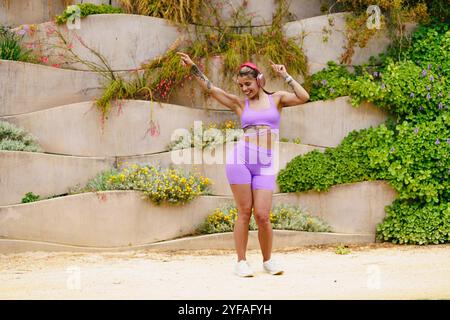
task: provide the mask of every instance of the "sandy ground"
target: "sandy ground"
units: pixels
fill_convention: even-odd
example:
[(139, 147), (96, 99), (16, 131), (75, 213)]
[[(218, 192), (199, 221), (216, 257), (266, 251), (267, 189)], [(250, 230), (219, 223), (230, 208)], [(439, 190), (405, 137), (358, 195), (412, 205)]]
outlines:
[(255, 278), (238, 278), (232, 272), (235, 261), (234, 251), (192, 251), (178, 252), (139, 251), (112, 253), (48, 253), (40, 252), (0, 255), (0, 299), (189, 299), (450, 299), (450, 245), (426, 246), (397, 246), (390, 244), (374, 244), (363, 246), (349, 245), (350, 253), (343, 256), (335, 252), (336, 246), (319, 246), (275, 251), (273, 256), (284, 266), (286, 273), (280, 276), (273, 276), (262, 272), (260, 250), (250, 250), (247, 258), (255, 272)]

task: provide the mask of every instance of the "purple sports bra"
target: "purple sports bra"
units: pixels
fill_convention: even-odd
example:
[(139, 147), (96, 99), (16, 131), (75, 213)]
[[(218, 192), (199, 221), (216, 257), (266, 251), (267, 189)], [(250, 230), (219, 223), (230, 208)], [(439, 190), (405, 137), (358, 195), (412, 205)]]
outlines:
[(274, 103), (272, 96), (268, 94), (270, 105), (270, 107), (265, 109), (259, 110), (255, 110), (250, 108), (248, 99), (245, 100), (245, 107), (243, 112), (241, 116), (241, 127), (242, 129), (248, 126), (253, 125), (268, 125), (272, 129), (279, 129), (280, 114), (277, 108)]

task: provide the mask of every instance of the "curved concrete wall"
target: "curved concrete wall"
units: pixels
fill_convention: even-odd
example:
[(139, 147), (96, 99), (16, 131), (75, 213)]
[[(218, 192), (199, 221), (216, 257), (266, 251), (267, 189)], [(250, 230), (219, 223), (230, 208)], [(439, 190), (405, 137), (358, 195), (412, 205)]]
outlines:
[[(37, 139), (45, 152), (82, 156), (123, 156), (145, 154), (166, 151), (174, 130), (181, 128), (189, 128), (195, 121), (212, 122), (220, 122), (235, 118), (231, 112), (215, 111), (208, 114), (202, 110), (167, 104), (151, 103), (147, 101), (134, 101), (123, 102), (121, 109), (117, 105), (112, 108), (109, 118), (105, 122), (105, 127), (103, 133), (101, 128), (100, 113), (92, 102), (83, 102), (17, 116), (0, 117), (0, 119), (16, 124), (34, 135)], [(160, 124), (160, 136), (150, 136), (150, 118), (152, 105), (154, 120)]]
[[(35, 32), (28, 32), (23, 39), (28, 46), (34, 46), (46, 56), (55, 57), (64, 52), (60, 49), (56, 49), (55, 45), (61, 46), (61, 41), (54, 30), (59, 30), (69, 44), (70, 42), (73, 46), (72, 50), (84, 60), (97, 63), (101, 63), (100, 59), (87, 48), (89, 48), (101, 54), (109, 64), (114, 71), (134, 70), (141, 67), (142, 63), (146, 62), (165, 53), (181, 34), (179, 30), (164, 19), (138, 15), (120, 14), (102, 14), (88, 16), (80, 20), (80, 29), (70, 29), (65, 25), (56, 25), (52, 22), (48, 22), (37, 25)], [(71, 66), (80, 70), (89, 70), (88, 66), (78, 63)]]
[[(85, 43), (103, 54), (114, 70), (132, 70), (139, 67), (145, 61), (165, 53), (167, 49), (181, 33), (173, 26), (163, 19), (141, 16), (121, 14), (94, 15), (82, 20), (82, 29), (70, 31), (73, 38), (74, 33), (79, 34)], [(24, 86), (16, 87), (7, 81), (15, 70), (6, 69), (0, 78), (6, 102), (5, 109), (0, 115), (13, 114), (34, 111), (44, 107), (49, 107), (81, 101), (100, 95), (101, 87), (98, 83), (101, 79), (95, 75), (82, 76), (67, 70), (65, 74), (55, 68), (49, 70), (24, 64), (24, 82), (37, 89), (36, 92), (21, 92)], [(285, 24), (284, 30), (288, 37), (297, 37), (303, 30), (307, 33), (303, 47), (309, 63), (310, 73), (315, 73), (324, 67), (329, 60), (338, 61), (345, 44), (345, 13), (325, 15)], [(228, 110), (212, 99), (205, 100), (196, 82), (186, 82), (183, 88), (177, 89), (171, 96), (170, 103), (194, 107)], [(371, 56), (384, 51), (389, 43), (389, 39), (382, 30), (373, 37), (365, 48), (356, 48), (353, 64), (365, 62)], [(237, 85), (223, 78), (223, 61), (219, 58), (212, 60), (207, 73), (208, 77), (217, 85), (234, 94), (241, 94)], [(52, 24), (46, 23), (38, 26), (39, 31), (26, 37), (27, 42), (48, 41), (56, 36), (47, 34), (47, 29)], [(97, 61), (95, 57), (76, 40), (73, 41), (74, 51), (86, 59)], [(267, 89), (271, 91), (290, 90), (279, 78), (268, 80)], [(323, 42), (323, 28), (328, 26), (328, 18), (334, 19), (335, 24), (331, 31), (328, 42)], [(48, 79), (50, 84), (34, 84), (36, 77)], [(92, 80), (86, 82), (86, 85), (80, 87), (79, 80), (81, 76)], [(260, 63), (261, 69), (267, 74), (270, 67)], [(414, 25), (411, 24), (406, 27), (409, 32)], [(85, 66), (77, 66), (85, 70)], [(299, 77), (297, 81), (304, 82)], [(64, 25), (61, 30), (67, 29)], [(8, 65), (13, 63), (3, 62)], [(67, 82), (67, 85), (60, 85)]]
[(98, 96), (103, 92), (102, 85), (104, 82), (103, 78), (96, 73), (67, 70), (35, 64), (12, 61), (0, 60), (0, 116), (15, 115), (44, 109), (66, 104), (90, 100)]
[[(206, 249), (215, 250), (231, 250), (235, 248), (233, 234), (231, 233), (221, 233), (217, 234), (185, 237), (179, 239), (162, 241), (143, 245), (113, 247), (103, 248), (68, 245), (39, 241), (0, 239), (0, 253), (3, 254), (24, 252), (31, 251), (47, 251), (54, 252), (58, 251), (83, 252), (101, 252), (106, 250), (109, 252), (117, 252), (133, 250), (156, 250), (160, 251), (185, 250), (202, 250)], [(349, 234), (310, 232), (279, 230), (273, 230), (274, 234), (273, 249), (299, 248), (303, 246), (333, 244), (342, 244), (346, 243), (353, 244), (365, 244), (375, 242), (375, 234)], [(247, 248), (250, 249), (260, 249), (257, 233), (257, 231), (250, 231)]]
[[(39, 142), (46, 152), (83, 156), (123, 156), (145, 154), (165, 151), (175, 129), (192, 127), (194, 121), (213, 122), (221, 122), (228, 119), (233, 119), (239, 123), (238, 117), (230, 111), (212, 111), (208, 113), (199, 109), (167, 104), (152, 104), (154, 109), (154, 119), (160, 124), (160, 135), (152, 137), (149, 132), (149, 123), (151, 102), (145, 101), (131, 101), (123, 102), (120, 114), (118, 106), (114, 107), (102, 133), (99, 112), (94, 106), (92, 102), (83, 102), (17, 116), (0, 117), (0, 119), (13, 123), (25, 129), (37, 137)], [(282, 109), (280, 128), (280, 137), (292, 139), (300, 137), (302, 144), (326, 147), (335, 147), (351, 131), (378, 125), (386, 120), (387, 116), (384, 112), (368, 103), (364, 103), (358, 108), (352, 107), (348, 100), (348, 96), (328, 101), (319, 101)]]
[[(202, 175), (211, 179), (213, 184), (211, 186), (211, 194), (216, 195), (232, 195), (225, 172), (225, 157), (227, 153), (225, 145), (220, 153), (224, 156), (217, 159), (217, 163), (211, 163), (214, 158), (212, 151), (203, 150), (203, 152), (195, 148), (180, 150), (149, 155), (126, 157), (119, 157), (118, 160), (123, 165), (150, 163), (155, 165), (159, 164), (164, 167), (172, 166), (185, 169), (184, 170), (200, 172)], [(285, 143), (281, 142), (278, 146), (279, 169), (285, 168), (286, 164), (298, 155), (307, 153), (315, 149), (324, 151), (324, 148), (315, 147), (311, 146), (292, 143)], [(188, 160), (201, 159), (200, 163), (196, 164), (192, 162), (192, 164), (185, 163), (177, 164), (178, 159), (188, 162)], [(279, 188), (277, 184), (274, 193), (279, 193)], [(230, 143), (230, 148), (234, 147), (235, 143)]]
[(148, 200), (142, 199), (142, 193), (130, 191), (89, 193), (31, 203), (12, 206), (0, 207), (0, 238), (42, 241), (83, 246), (107, 247), (128, 246), (150, 243), (178, 237), (192, 233), (208, 214), (213, 211), (223, 198), (218, 197), (202, 196), (183, 206), (154, 205)]
[[(142, 64), (165, 53), (170, 46), (180, 37), (189, 37), (185, 30), (179, 29), (166, 20), (158, 18), (137, 15), (119, 14), (90, 15), (82, 20), (79, 29), (68, 30), (66, 25), (56, 26), (51, 22), (39, 24), (36, 32), (28, 32), (24, 39), (25, 43), (30, 46), (35, 46), (40, 50), (45, 47), (44, 56), (55, 57), (64, 52), (53, 47), (61, 41), (51, 29), (57, 28), (73, 46), (73, 51), (85, 60), (100, 63), (98, 57), (88, 50), (82, 43), (103, 55), (113, 70), (133, 70), (140, 68)], [(304, 41), (298, 40), (299, 45), (303, 47), (308, 63), (311, 74), (321, 70), (330, 59), (338, 62), (346, 44), (345, 29), (345, 16), (349, 13), (337, 13), (328, 15), (321, 15), (299, 20), (285, 24), (283, 29), (287, 37), (297, 38), (305, 32)], [(369, 42), (365, 48), (355, 48), (352, 64), (360, 64), (367, 61), (369, 57), (385, 51), (390, 42), (386, 30), (380, 30)], [(86, 66), (79, 64), (73, 64), (74, 69), (89, 70)], [(263, 8), (260, 3), (255, 0), (254, 5), (262, 10), (271, 11)], [(415, 24), (407, 24), (407, 30), (409, 33)], [(329, 20), (333, 20), (334, 25), (330, 27)], [(189, 26), (188, 30), (194, 30), (194, 26)], [(294, 5), (302, 6), (303, 1)], [(329, 29), (329, 33), (324, 33), (324, 29)], [(328, 41), (324, 41), (324, 37), (328, 37)], [(81, 42), (77, 38), (81, 38)]]
[[(195, 171), (212, 180), (211, 195), (232, 195), (226, 177), (224, 164), (209, 164), (204, 161), (200, 164), (177, 164), (171, 159), (179, 159), (180, 155), (175, 155), (178, 151), (164, 152), (148, 155), (112, 158), (98, 158), (65, 156), (39, 153), (8, 151), (0, 151), (0, 167), (3, 173), (0, 177), (0, 205), (6, 205), (19, 204), (27, 192), (32, 192), (43, 197), (64, 194), (77, 185), (83, 186), (92, 178), (102, 171), (112, 168), (117, 160), (121, 167), (125, 165), (150, 163), (154, 165), (158, 164), (165, 168), (171, 166), (183, 169), (187, 171)], [(280, 143), (280, 168), (284, 168), (287, 162), (299, 154), (303, 154), (315, 149), (324, 150), (319, 148), (291, 143)], [(204, 151), (204, 155), (197, 149), (192, 148), (180, 151), (185, 154), (192, 153), (186, 160), (206, 159), (208, 152)], [(274, 193), (279, 192), (278, 185)], [(194, 157), (193, 153), (198, 153)]]
[[(273, 230), (273, 249), (290, 248), (295, 248), (312, 245), (339, 244), (349, 243), (353, 244), (358, 243), (371, 243), (375, 242), (375, 234), (349, 234), (335, 233), (309, 232), (282, 230)], [(232, 232), (198, 236), (172, 240), (151, 244), (145, 247), (151, 249), (180, 250), (192, 250), (207, 249), (216, 250), (218, 249), (231, 250), (235, 248), (234, 241), (234, 237)], [(258, 237), (258, 231), (250, 231), (248, 240), (247, 249), (251, 250), (260, 249)], [(20, 251), (19, 243), (14, 245), (18, 247), (14, 250)], [(38, 246), (39, 244), (30, 243), (26, 245), (30, 245)], [(0, 241), (0, 252), (2, 250)]]
[(67, 1), (63, 0), (0, 0), (0, 24), (5, 25), (10, 25), (14, 26), (24, 24), (31, 24), (40, 23), (54, 19), (55, 16), (61, 14), (65, 7)]
[(71, 2), (74, 4), (89, 3), (97, 5), (105, 4), (107, 5), (111, 5), (115, 7), (119, 7), (120, 3), (120, 0), (72, 0)]
[[(245, 1), (247, 5), (243, 6), (242, 5), (244, 1), (240, 0), (222, 1), (224, 0), (212, 0), (210, 4), (220, 11), (220, 18), (226, 25), (243, 26), (247, 26), (246, 21), (240, 21), (234, 22), (232, 18), (236, 16), (237, 11), (241, 9), (240, 17), (243, 13), (247, 17), (251, 16), (255, 17), (251, 21), (251, 26), (256, 26), (271, 25), (273, 16), (275, 13), (278, 6), (278, 1), (272, 0), (253, 0)], [(296, 0), (294, 1), (289, 1), (289, 5), (288, 10), (292, 17), (298, 19), (302, 19), (322, 15), (321, 8), (322, 5), (329, 5), (333, 2), (329, 0)]]
[[(52, 20), (57, 15), (61, 14), (67, 4), (91, 3), (99, 5), (102, 4), (111, 4), (116, 7), (120, 7), (120, 1), (118, 0), (51, 0), (2, 0), (0, 3), (0, 24), (15, 25), (36, 23), (40, 23)], [(273, 15), (277, 7), (275, 0), (249, 0), (243, 9), (246, 15), (254, 15), (252, 22), (252, 26), (266, 25), (271, 24)], [(297, 0), (291, 2), (289, 8), (289, 12), (298, 19), (302, 19), (320, 15), (322, 14), (320, 9), (322, 5), (330, 4), (331, 0)], [(228, 25), (237, 25), (230, 20), (234, 13), (242, 4), (243, 0), (233, 0), (229, 1), (217, 0), (212, 0), (211, 5), (219, 9), (220, 17)], [(209, 14), (205, 10), (204, 14)]]
[(349, 233), (374, 234), (376, 231), (376, 226), (383, 221), (385, 214), (384, 208), (392, 203), (398, 195), (396, 191), (385, 181), (367, 181), (363, 182), (338, 185), (332, 186), (328, 192), (320, 192), (312, 191), (296, 193), (275, 194), (273, 200), (273, 204), (282, 203), (289, 203), (298, 205), (304, 208), (311, 214), (323, 218), (332, 228), (334, 232), (343, 233)]
[[(337, 62), (339, 62), (347, 44), (345, 33), (346, 28), (345, 23), (345, 16), (350, 13), (337, 13), (326, 15), (318, 16), (298, 21), (290, 22), (284, 25), (284, 32), (287, 37), (298, 38), (297, 44), (301, 45), (308, 60), (309, 69), (311, 74), (315, 73), (326, 67), (326, 63), (331, 60)], [(371, 56), (375, 56), (385, 51), (390, 43), (390, 41), (386, 30), (380, 29), (376, 33), (369, 41), (364, 48), (355, 47), (355, 52), (352, 59), (351, 64), (361, 64), (368, 61)], [(415, 24), (406, 24), (406, 32), (409, 33), (415, 28)], [(328, 20), (332, 20), (333, 27), (331, 27)], [(304, 38), (300, 37), (304, 34)], [(328, 29), (328, 32), (323, 31)], [(325, 37), (328, 40), (324, 41)]]
[(280, 125), (280, 136), (292, 139), (300, 137), (301, 143), (311, 145), (326, 147), (336, 147), (348, 133), (354, 130), (358, 130), (378, 125), (384, 122), (388, 117), (387, 113), (370, 103), (363, 103), (358, 107), (353, 107), (349, 101), (349, 97), (341, 97), (333, 100), (319, 101), (304, 104), (297, 106), (283, 108)]
[[(379, 108), (375, 107), (372, 103), (364, 102), (357, 107), (351, 105), (349, 97), (341, 97), (331, 100), (324, 100), (306, 103), (301, 105), (290, 107), (286, 107), (282, 109), (280, 125), (280, 137), (291, 139), (300, 138), (303, 144), (325, 147), (336, 147), (348, 133), (354, 130), (358, 130), (381, 124), (388, 118), (388, 113)], [(216, 110), (225, 109), (225, 107), (219, 108)], [(185, 102), (189, 99), (184, 99)]]
[[(113, 192), (90, 193), (70, 196), (26, 204), (0, 207), (0, 239), (41, 241), (80, 246), (107, 247), (130, 246), (151, 243), (188, 235), (194, 231), (214, 209), (224, 203), (234, 202), (232, 197), (202, 196), (183, 206), (156, 206), (147, 200), (142, 199), (142, 193), (130, 191), (111, 191)], [(322, 217), (336, 233), (365, 234), (375, 234), (376, 226), (385, 217), (384, 206), (390, 204), (397, 194), (388, 184), (382, 181), (333, 186), (328, 193), (311, 192), (274, 195), (273, 204), (282, 203), (294, 203), (306, 208), (310, 214)]]
[(96, 158), (86, 158), (67, 156), (62, 156), (30, 152), (0, 151), (0, 205), (16, 204), (21, 202), (21, 200), (27, 192), (32, 192), (43, 197), (67, 193), (70, 188), (74, 187), (78, 184), (83, 186), (98, 173), (112, 167), (114, 163), (114, 159)]

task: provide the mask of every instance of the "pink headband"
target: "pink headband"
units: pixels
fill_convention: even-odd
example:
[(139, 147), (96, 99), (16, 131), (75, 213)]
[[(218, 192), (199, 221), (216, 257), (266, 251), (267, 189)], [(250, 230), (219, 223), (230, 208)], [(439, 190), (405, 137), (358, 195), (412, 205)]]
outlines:
[(259, 73), (261, 73), (260, 69), (254, 64), (250, 62), (247, 62), (243, 64), (239, 67), (239, 70), (244, 67), (246, 66), (257, 71)]

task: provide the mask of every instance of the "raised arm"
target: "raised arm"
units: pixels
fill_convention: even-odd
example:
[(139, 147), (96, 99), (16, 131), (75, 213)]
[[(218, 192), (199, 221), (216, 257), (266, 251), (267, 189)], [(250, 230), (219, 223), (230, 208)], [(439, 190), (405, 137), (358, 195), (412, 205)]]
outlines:
[(284, 65), (280, 65), (274, 64), (271, 60), (270, 62), (272, 67), (277, 74), (284, 78), (287, 84), (291, 86), (294, 92), (293, 93), (285, 91), (278, 91), (277, 94), (280, 95), (280, 103), (281, 107), (293, 106), (295, 105), (302, 104), (308, 101), (310, 97), (307, 91), (292, 77), (288, 74)]
[(220, 103), (234, 111), (240, 107), (241, 103), (240, 99), (236, 95), (230, 94), (219, 88), (213, 85), (211, 81), (206, 77), (198, 67), (190, 58), (187, 54), (181, 52), (177, 52), (181, 59), (184, 65), (190, 68), (191, 73), (200, 85), (202, 89), (208, 92), (215, 99)]

